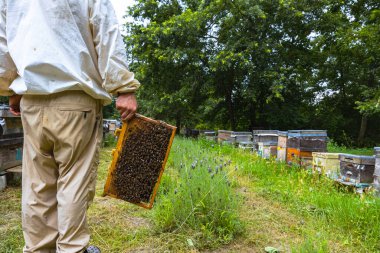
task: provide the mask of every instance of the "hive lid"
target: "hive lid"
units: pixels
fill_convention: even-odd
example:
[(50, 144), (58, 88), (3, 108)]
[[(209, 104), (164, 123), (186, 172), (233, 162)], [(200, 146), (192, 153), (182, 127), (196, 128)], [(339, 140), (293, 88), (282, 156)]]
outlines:
[(265, 146), (277, 146), (277, 142), (260, 142), (256, 143), (260, 146), (260, 145)]
[(279, 131), (277, 130), (254, 130), (253, 133), (254, 135), (263, 134), (270, 134), (277, 135)]
[(380, 147), (376, 147), (374, 148), (375, 154), (375, 156), (378, 158), (380, 158)]
[(340, 161), (357, 164), (366, 165), (375, 165), (375, 156), (364, 156), (348, 154), (340, 154), (339, 157)]
[(261, 133), (259, 134), (255, 134), (255, 136), (261, 136), (259, 137), (268, 136), (277, 137), (278, 135), (279, 134), (265, 133)]
[(325, 130), (290, 130), (289, 129), (288, 134), (289, 137), (294, 136), (326, 136), (327, 138), (327, 131)]
[(250, 135), (251, 137), (252, 133), (250, 132), (235, 132), (237, 131), (233, 132), (230, 134), (237, 136), (244, 135), (245, 136)]
[(218, 130), (218, 133), (225, 133), (232, 134), (233, 132), (234, 131), (226, 130)]
[(132, 203), (149, 209), (153, 207), (154, 201), (170, 150), (175, 135), (176, 127), (167, 124), (163, 122), (154, 120), (141, 115), (137, 115), (127, 123), (123, 122), (122, 129), (115, 132), (119, 134), (117, 146), (113, 153), (113, 159), (109, 169), (107, 180), (104, 189), (104, 196), (109, 196), (127, 201)]
[(252, 135), (250, 134), (246, 135), (231, 135), (232, 138), (246, 138), (247, 137), (252, 138)]
[(313, 152), (313, 156), (321, 158), (337, 159), (339, 159), (339, 155), (342, 153), (335, 153), (319, 152)]

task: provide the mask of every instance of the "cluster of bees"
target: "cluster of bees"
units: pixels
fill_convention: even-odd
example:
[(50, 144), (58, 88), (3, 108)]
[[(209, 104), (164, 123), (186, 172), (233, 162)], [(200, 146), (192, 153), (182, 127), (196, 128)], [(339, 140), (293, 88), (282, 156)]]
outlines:
[(118, 197), (132, 203), (147, 203), (149, 202), (162, 167), (170, 141), (172, 130), (163, 125), (140, 120), (140, 122), (127, 130), (124, 140), (123, 148), (119, 156), (113, 176), (113, 184), (116, 190)]

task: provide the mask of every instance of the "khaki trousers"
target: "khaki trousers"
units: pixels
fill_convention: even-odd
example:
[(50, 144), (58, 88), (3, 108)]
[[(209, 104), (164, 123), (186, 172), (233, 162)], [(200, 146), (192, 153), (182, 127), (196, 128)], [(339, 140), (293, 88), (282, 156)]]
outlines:
[(24, 131), (24, 145), (22, 183), (22, 224), (25, 242), (24, 253), (67, 253), (83, 252), (90, 239), (86, 218), (86, 211), (94, 196), (100, 144), (102, 136), (102, 126), (101, 103), (81, 91), (67, 91), (50, 95), (31, 95), (23, 96), (21, 103), (21, 112)]

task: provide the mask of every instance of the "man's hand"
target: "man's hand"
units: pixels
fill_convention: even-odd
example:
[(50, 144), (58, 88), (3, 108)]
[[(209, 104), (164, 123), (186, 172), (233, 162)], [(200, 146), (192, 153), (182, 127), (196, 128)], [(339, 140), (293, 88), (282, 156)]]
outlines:
[(127, 93), (123, 94), (120, 94), (117, 99), (116, 102), (116, 108), (119, 112), (121, 115), (122, 120), (130, 120), (134, 115), (138, 107), (136, 98), (134, 94), (135, 93)]
[(23, 95), (17, 95), (17, 94), (9, 97), (9, 101), (10, 111), (13, 115), (18, 116), (22, 115), (21, 114), (20, 109), (20, 103), (22, 96)]

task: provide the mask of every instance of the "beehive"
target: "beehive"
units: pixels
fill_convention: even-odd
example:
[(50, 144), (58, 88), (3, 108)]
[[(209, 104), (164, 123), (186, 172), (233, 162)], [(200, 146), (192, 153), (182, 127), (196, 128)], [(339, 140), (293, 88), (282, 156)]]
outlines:
[(233, 132), (231, 135), (231, 136), (233, 139), (235, 144), (238, 145), (241, 143), (245, 143), (253, 141), (252, 140), (252, 133), (250, 132)]
[(21, 165), (22, 161), (23, 134), (22, 122), (20, 117), (12, 115), (9, 111), (9, 108), (5, 106), (0, 106), (0, 172), (7, 169), (17, 166)]
[(374, 148), (375, 154), (375, 163), (374, 180), (374, 185), (378, 192), (380, 193), (380, 147), (376, 147)]
[(308, 169), (312, 169), (313, 164), (312, 157), (312, 152), (327, 152), (327, 132), (324, 130), (288, 130), (287, 147), (287, 163), (291, 164), (295, 164)]
[(278, 130), (256, 130), (254, 131), (253, 132), (253, 139), (254, 143), (263, 142), (278, 142)]
[(268, 143), (276, 143), (277, 146), (278, 138), (278, 130), (254, 130), (253, 133), (253, 140), (254, 146), (256, 151), (260, 151), (258, 150), (259, 148), (258, 144), (259, 142)]
[(238, 144), (238, 148), (251, 151), (254, 151), (254, 146), (252, 141), (247, 141), (249, 142), (241, 142)]
[(290, 148), (294, 148), (299, 149), (303, 151), (324, 152), (328, 151), (327, 150), (327, 132), (324, 130), (289, 130), (288, 133), (287, 147)]
[(314, 152), (312, 153), (313, 159), (313, 170), (318, 173), (323, 174), (333, 179), (338, 177), (340, 169), (340, 166), (339, 153), (334, 153)]
[(7, 169), (21, 165), (22, 161), (22, 151), (23, 139), (24, 138), (20, 137), (19, 138), (7, 139), (0, 139), (0, 172)]
[(217, 140), (216, 132), (214, 131), (207, 131), (203, 132), (203, 135), (206, 140), (215, 141)]
[(342, 181), (349, 182), (356, 184), (371, 184), (374, 182), (375, 162), (375, 156), (362, 156), (346, 154), (339, 154), (340, 164), (340, 173), (339, 177)]
[(223, 130), (218, 130), (218, 142), (221, 143), (233, 143), (233, 139), (231, 135), (232, 135), (233, 131)]
[(277, 160), (286, 162), (287, 150), (287, 144), (288, 132), (280, 132), (279, 130), (278, 134), (278, 138), (277, 155)]
[(380, 147), (376, 147), (374, 148), (375, 154), (375, 171), (374, 175), (380, 177)]
[(154, 120), (137, 114), (134, 118), (127, 123), (124, 122), (121, 130), (117, 132), (119, 136), (117, 145), (117, 149), (113, 151), (113, 159), (109, 169), (108, 175), (104, 190), (104, 194), (109, 196), (127, 201), (149, 209), (153, 207), (153, 204), (170, 150), (175, 135), (176, 127), (167, 124), (163, 122)]
[(259, 142), (258, 145), (258, 154), (263, 158), (268, 159), (272, 157), (276, 157), (277, 153), (277, 143), (275, 142)]
[(304, 151), (300, 149), (294, 148), (289, 148), (288, 146), (287, 151), (287, 163), (291, 165), (297, 165), (307, 169), (311, 169), (312, 167), (312, 152), (310, 151)]

